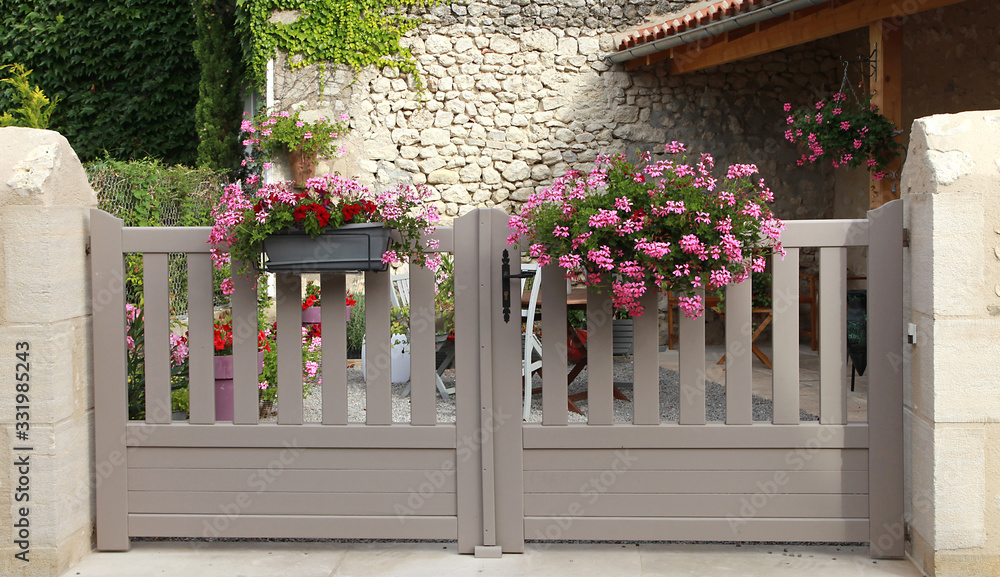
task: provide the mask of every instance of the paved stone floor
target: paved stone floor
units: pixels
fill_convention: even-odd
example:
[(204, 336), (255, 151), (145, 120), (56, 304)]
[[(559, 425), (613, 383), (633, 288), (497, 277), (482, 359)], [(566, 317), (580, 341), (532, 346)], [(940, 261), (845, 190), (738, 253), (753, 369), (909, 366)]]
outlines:
[(416, 577), (537, 575), (547, 577), (801, 577), (921, 577), (921, 573), (907, 560), (871, 560), (864, 547), (767, 545), (609, 544), (528, 544), (525, 554), (507, 554), (498, 559), (481, 559), (456, 553), (454, 543), (308, 543), (304, 542), (244, 543), (136, 542), (128, 553), (93, 553), (61, 577), (365, 577), (385, 576)]

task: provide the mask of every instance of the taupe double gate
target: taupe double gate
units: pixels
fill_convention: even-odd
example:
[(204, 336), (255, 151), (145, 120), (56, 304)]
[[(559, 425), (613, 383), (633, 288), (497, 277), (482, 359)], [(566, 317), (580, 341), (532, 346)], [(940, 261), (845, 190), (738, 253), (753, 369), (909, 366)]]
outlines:
[[(389, 347), (388, 273), (366, 273), (368, 363), (365, 422), (349, 422), (344, 308), (323, 307), (322, 422), (304, 424), (299, 334), (279, 329), (279, 398), (277, 423), (258, 423), (255, 291), (239, 277), (232, 304), (235, 333), (235, 419), (215, 423), (212, 363), (212, 281), (206, 229), (131, 229), (99, 210), (92, 214), (98, 500), (97, 533), (99, 550), (125, 550), (136, 536), (456, 539), (462, 553), (521, 552), (527, 540), (571, 539), (870, 542), (874, 557), (902, 557), (902, 209), (895, 201), (859, 220), (789, 222), (783, 240), (789, 256), (773, 260), (773, 417), (770, 423), (752, 421), (750, 283), (727, 289), (726, 422), (706, 422), (704, 319), (681, 321), (679, 421), (661, 422), (656, 315), (635, 319), (633, 421), (616, 423), (612, 403), (612, 329), (607, 294), (588, 295), (589, 402), (587, 423), (567, 422), (566, 347), (543, 337), (542, 422), (521, 422), (520, 323), (502, 320), (500, 260), (507, 233), (507, 216), (498, 210), (478, 209), (437, 232), (439, 250), (455, 253), (457, 366), (454, 422), (439, 422), (436, 410), (433, 273), (416, 267), (410, 271), (412, 385), (409, 423), (393, 422)], [(869, 357), (868, 422), (848, 422), (845, 307), (847, 246), (868, 247)], [(820, 421), (799, 421), (798, 252), (800, 247), (820, 247)], [(184, 423), (170, 421), (167, 260), (170, 253), (187, 254), (190, 350), (190, 419)], [(144, 254), (146, 421), (127, 421), (123, 254)], [(565, 280), (553, 266), (542, 271), (542, 335), (565, 333)], [(277, 275), (277, 326), (299, 326), (300, 277)], [(325, 298), (338, 303), (345, 293), (345, 276), (325, 273), (321, 279)], [(645, 308), (656, 310), (655, 295), (649, 295)]]

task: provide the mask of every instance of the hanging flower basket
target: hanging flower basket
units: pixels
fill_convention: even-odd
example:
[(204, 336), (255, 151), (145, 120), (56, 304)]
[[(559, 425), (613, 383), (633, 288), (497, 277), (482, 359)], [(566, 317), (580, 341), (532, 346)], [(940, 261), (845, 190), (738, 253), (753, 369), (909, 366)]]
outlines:
[(331, 272), (386, 271), (389, 263), (382, 258), (393, 243), (391, 235), (394, 231), (380, 223), (343, 224), (340, 228), (325, 231), (314, 237), (301, 230), (290, 230), (284, 233), (271, 235), (263, 240), (263, 269), (269, 272), (283, 272), (306, 273)]

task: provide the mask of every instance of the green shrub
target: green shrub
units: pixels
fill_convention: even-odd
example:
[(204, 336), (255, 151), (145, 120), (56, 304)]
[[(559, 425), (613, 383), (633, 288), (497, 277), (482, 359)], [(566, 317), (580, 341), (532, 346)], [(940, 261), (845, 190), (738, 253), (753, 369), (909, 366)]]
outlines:
[(32, 88), (29, 77), (32, 71), (19, 64), (0, 66), (0, 71), (10, 71), (10, 76), (6, 78), (0, 78), (0, 83), (7, 84), (10, 88), (6, 91), (9, 95), (0, 96), (0, 109), (5, 109), (0, 116), (0, 127), (15, 126), (40, 129), (48, 128), (50, 118), (59, 101), (58, 97), (51, 101), (37, 85)]

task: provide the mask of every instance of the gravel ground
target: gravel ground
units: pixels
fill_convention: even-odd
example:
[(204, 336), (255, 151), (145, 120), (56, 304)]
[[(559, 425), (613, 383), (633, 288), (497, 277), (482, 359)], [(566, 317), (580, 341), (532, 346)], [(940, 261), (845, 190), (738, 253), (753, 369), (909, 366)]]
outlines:
[[(678, 374), (674, 371), (661, 368), (659, 373), (660, 391), (660, 415), (663, 422), (677, 421), (679, 417), (679, 395)], [(347, 372), (348, 384), (348, 404), (349, 422), (363, 422), (365, 411), (365, 394), (363, 374), (359, 368), (349, 368)], [(725, 386), (709, 381), (706, 385), (706, 417), (708, 421), (724, 421), (726, 416), (725, 397)], [(392, 384), (393, 422), (410, 422), (410, 398), (402, 396), (406, 384)], [(614, 379), (619, 389), (632, 399), (632, 364), (629, 358), (616, 358), (614, 368)], [(312, 393), (304, 399), (304, 421), (318, 423), (321, 419), (322, 387), (314, 387)], [(753, 395), (753, 420), (758, 421), (771, 421), (772, 401)], [(455, 406), (452, 399), (444, 400), (437, 396), (438, 422), (455, 422)], [(614, 400), (615, 422), (632, 422), (632, 402)], [(539, 393), (533, 397), (529, 422), (542, 422), (541, 397)], [(586, 399), (576, 403), (585, 415), (569, 412), (568, 418), (569, 422), (585, 422), (588, 404)], [(586, 389), (588, 371), (584, 370), (570, 386), (569, 392)], [(454, 370), (446, 371), (442, 379), (447, 387), (455, 386)], [(817, 416), (800, 410), (800, 418), (805, 421), (818, 420)], [(536, 387), (542, 383), (537, 375), (534, 382)], [(267, 421), (273, 421), (277, 418), (272, 415)]]

